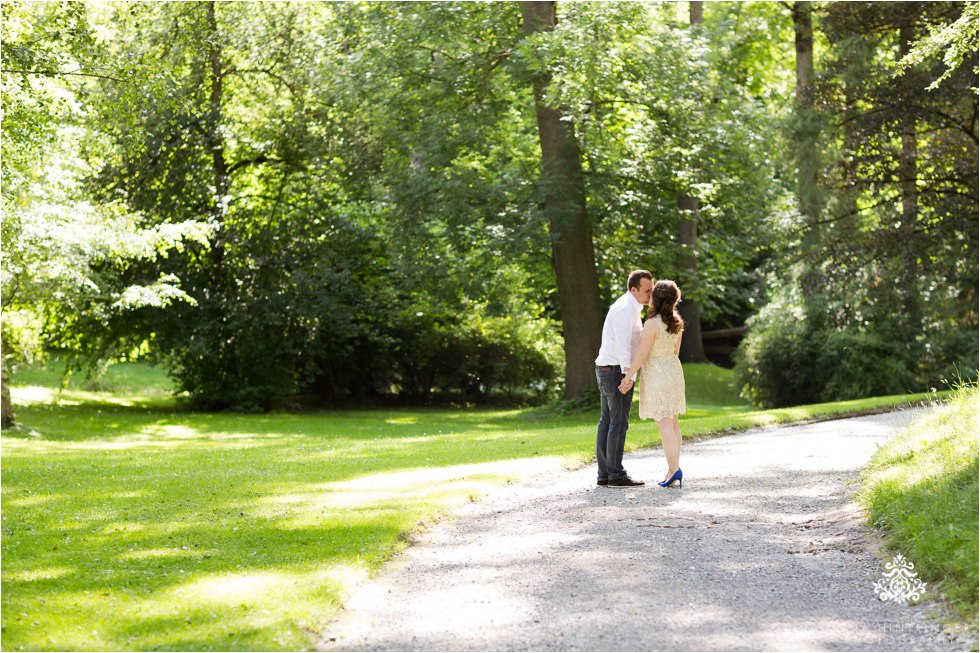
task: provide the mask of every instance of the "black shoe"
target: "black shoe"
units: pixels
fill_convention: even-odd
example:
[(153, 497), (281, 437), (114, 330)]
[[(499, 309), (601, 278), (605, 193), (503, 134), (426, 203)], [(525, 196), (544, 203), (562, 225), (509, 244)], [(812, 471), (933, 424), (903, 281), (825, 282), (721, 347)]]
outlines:
[(610, 479), (607, 483), (609, 487), (626, 488), (636, 487), (645, 485), (644, 481), (638, 481), (631, 479), (628, 475), (621, 478), (615, 479)]
[(608, 484), (608, 480), (602, 479), (598, 479), (596, 485), (599, 486), (607, 486)]

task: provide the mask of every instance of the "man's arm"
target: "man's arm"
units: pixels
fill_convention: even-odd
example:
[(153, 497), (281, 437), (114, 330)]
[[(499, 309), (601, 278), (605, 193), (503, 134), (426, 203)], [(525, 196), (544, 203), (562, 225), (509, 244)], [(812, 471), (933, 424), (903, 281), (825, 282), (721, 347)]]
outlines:
[(627, 374), (630, 370), (632, 354), (631, 350), (632, 340), (633, 317), (632, 312), (621, 309), (614, 314), (612, 323), (615, 349), (615, 355), (624, 374)]

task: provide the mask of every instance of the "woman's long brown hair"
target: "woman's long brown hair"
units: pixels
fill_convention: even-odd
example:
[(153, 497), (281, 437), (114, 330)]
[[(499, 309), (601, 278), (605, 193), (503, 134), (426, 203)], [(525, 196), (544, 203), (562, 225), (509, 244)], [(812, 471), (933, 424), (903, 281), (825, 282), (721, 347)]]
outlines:
[(651, 300), (652, 316), (660, 316), (670, 334), (680, 333), (684, 326), (684, 322), (676, 309), (681, 297), (680, 289), (674, 281), (668, 280), (662, 280), (655, 284)]

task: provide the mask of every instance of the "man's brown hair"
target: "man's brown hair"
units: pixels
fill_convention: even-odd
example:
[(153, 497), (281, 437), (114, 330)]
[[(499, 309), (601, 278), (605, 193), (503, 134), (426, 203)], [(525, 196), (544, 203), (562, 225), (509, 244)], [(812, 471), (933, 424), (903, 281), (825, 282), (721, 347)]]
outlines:
[(642, 270), (635, 270), (629, 274), (627, 287), (628, 289), (639, 288), (641, 280), (645, 278), (653, 282), (653, 276), (649, 271), (640, 269)]

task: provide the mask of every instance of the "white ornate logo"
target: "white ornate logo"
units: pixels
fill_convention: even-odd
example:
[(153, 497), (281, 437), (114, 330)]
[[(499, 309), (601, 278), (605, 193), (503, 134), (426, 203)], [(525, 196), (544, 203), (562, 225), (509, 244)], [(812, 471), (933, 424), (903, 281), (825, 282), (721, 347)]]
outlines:
[(884, 578), (878, 581), (874, 588), (881, 601), (893, 600), (897, 603), (920, 599), (921, 594), (925, 592), (925, 584), (918, 579), (912, 563), (906, 560), (903, 555), (898, 554), (885, 567)]

